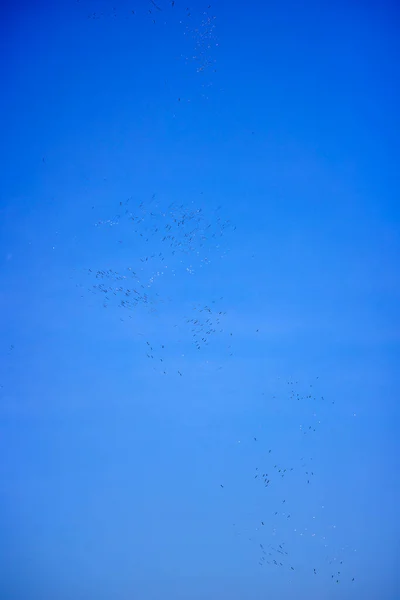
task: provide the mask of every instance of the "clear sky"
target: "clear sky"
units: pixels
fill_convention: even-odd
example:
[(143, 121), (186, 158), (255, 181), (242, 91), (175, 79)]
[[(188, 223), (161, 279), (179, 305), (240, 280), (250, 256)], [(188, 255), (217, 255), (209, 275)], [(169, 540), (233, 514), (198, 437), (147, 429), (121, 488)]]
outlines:
[(0, 332), (0, 596), (2, 600), (235, 600), (288, 599), (394, 600), (399, 598), (399, 419), (400, 351), (399, 120), (399, 15), (395, 2), (265, 2), (108, 0), (14, 1), (2, 6), (1, 47)]

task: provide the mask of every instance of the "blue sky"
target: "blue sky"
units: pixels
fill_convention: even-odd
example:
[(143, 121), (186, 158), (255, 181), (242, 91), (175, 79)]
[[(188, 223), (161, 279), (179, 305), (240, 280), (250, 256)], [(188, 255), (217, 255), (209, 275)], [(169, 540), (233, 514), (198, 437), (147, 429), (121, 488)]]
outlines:
[(399, 441), (398, 373), (400, 330), (398, 163), (399, 151), (397, 10), (394, 3), (287, 3), (168, 2), (80, 0), (50, 3), (15, 2), (3, 8), (1, 126), (0, 256), (1, 264), (0, 469), (0, 596), (6, 600), (34, 599), (265, 599), (394, 599), (399, 597), (398, 555)]

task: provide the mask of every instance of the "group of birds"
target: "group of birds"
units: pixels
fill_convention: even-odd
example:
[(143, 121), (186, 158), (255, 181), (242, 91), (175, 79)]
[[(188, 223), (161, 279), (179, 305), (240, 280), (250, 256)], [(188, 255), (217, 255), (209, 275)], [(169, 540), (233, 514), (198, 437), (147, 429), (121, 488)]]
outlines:
[[(87, 273), (92, 281), (89, 289), (92, 294), (100, 296), (104, 309), (114, 305), (127, 312), (128, 318), (133, 319), (136, 311), (142, 308), (150, 312), (159, 311), (170, 300), (175, 278), (179, 280), (181, 276), (193, 276), (212, 262), (225, 256), (224, 235), (235, 230), (235, 225), (222, 217), (220, 206), (209, 217), (202, 207), (173, 202), (165, 205), (154, 196), (136, 206), (133, 197), (120, 201), (116, 215), (112, 218), (98, 220), (95, 225), (100, 228), (106, 226), (118, 231), (117, 243), (123, 250), (124, 256), (131, 252), (132, 260), (122, 269), (104, 268), (88, 269)], [(245, 531), (249, 541), (255, 545), (259, 568), (281, 568), (293, 573), (300, 570), (290, 551), (290, 541), (282, 539), (289, 525), (296, 536), (321, 542), (327, 554), (327, 536), (298, 526), (296, 522), (296, 512), (287, 495), (279, 500), (279, 506), (268, 503), (265, 513), (251, 531)], [(190, 314), (182, 315), (181, 322), (173, 326), (184, 332), (196, 352), (203, 352), (215, 338), (224, 339), (224, 349), (228, 357), (234, 354), (232, 339), (234, 332), (226, 328), (224, 322), (227, 312), (221, 303), (223, 296), (218, 300), (192, 304)], [(302, 456), (296, 465), (280, 463), (269, 448), (262, 466), (255, 466), (251, 479), (267, 495), (282, 484), (303, 485), (310, 490), (315, 477), (312, 457)], [(213, 64), (212, 50), (218, 43), (215, 33), (215, 16), (209, 12), (210, 4), (203, 13), (201, 21), (193, 26), (192, 11), (187, 7), (181, 22), (184, 26), (186, 36), (194, 39), (194, 51), (185, 59), (197, 61), (196, 71), (201, 72)], [(305, 424), (298, 425), (301, 436), (316, 434), (322, 423), (318, 415), (317, 402), (326, 403), (324, 397), (313, 395), (312, 384), (307, 394), (295, 390), (295, 382), (288, 380), (289, 400), (297, 403), (313, 401), (316, 406)], [(170, 352), (167, 343), (151, 340), (149, 335), (143, 338), (143, 352), (155, 370), (164, 375), (169, 374), (168, 359)], [(330, 568), (329, 579), (338, 584), (344, 579), (354, 582), (355, 578), (346, 573), (342, 558), (327, 556), (323, 566), (315, 564), (309, 568), (310, 574), (315, 577), (327, 575), (326, 562)], [(149, 0), (147, 13), (154, 23), (168, 7), (160, 0)], [(185, 370), (174, 363), (174, 370), (178, 377), (183, 377)], [(224, 481), (220, 486), (224, 493), (229, 493), (229, 488)], [(260, 444), (260, 436), (253, 436), (253, 443)], [(173, 0), (168, 6), (177, 10)], [(137, 10), (132, 8), (131, 15), (137, 15)], [(235, 526), (238, 535), (244, 534)], [(280, 536), (280, 543), (274, 542)], [(124, 312), (120, 318), (124, 322)]]
[[(120, 212), (112, 219), (97, 222), (96, 226), (107, 225), (118, 230), (121, 224), (141, 248), (149, 248), (148, 253), (142, 255), (134, 266), (129, 266), (122, 270), (107, 269), (89, 270), (89, 274), (95, 281), (92, 285), (92, 293), (102, 293), (105, 302), (109, 302), (111, 297), (118, 298), (119, 308), (129, 309), (131, 315), (140, 305), (157, 310), (164, 301), (163, 286), (155, 284), (163, 280), (154, 276), (161, 268), (163, 273), (167, 271), (167, 260), (171, 266), (170, 273), (179, 273), (177, 260), (194, 261), (190, 254), (195, 254), (201, 265), (204, 257), (200, 252), (207, 247), (207, 256), (214, 257), (215, 251), (220, 252), (214, 239), (222, 237), (226, 229), (233, 228), (229, 221), (223, 220), (218, 209), (214, 225), (205, 215), (205, 210), (173, 203), (162, 209), (153, 196), (147, 204), (141, 202), (136, 213), (131, 209), (132, 199), (119, 203)], [(286, 491), (278, 506), (270, 505), (253, 532), (249, 532), (248, 540), (258, 546), (258, 565), (263, 568), (287, 568), (291, 573), (299, 569), (294, 560), (290, 561), (290, 542), (281, 539), (281, 543), (276, 544), (271, 540), (260, 539), (260, 532), (268, 532), (275, 540), (279, 534), (283, 538), (289, 524), (297, 536), (322, 542), (323, 548), (330, 547), (326, 540), (329, 536), (296, 526), (296, 515)], [(232, 343), (235, 332), (227, 329), (224, 322), (227, 312), (222, 305), (224, 296), (206, 302), (198, 302), (191, 307), (191, 314), (181, 318), (179, 335), (186, 331), (196, 353), (205, 350), (215, 336), (226, 336), (228, 342), (225, 346), (227, 357), (233, 354)], [(252, 476), (254, 483), (262, 488), (267, 495), (271, 489), (278, 489), (283, 481), (304, 486), (311, 489), (315, 476), (312, 457), (302, 456), (296, 464), (289, 464), (277, 459), (272, 448), (263, 450), (263, 463), (255, 466)], [(316, 435), (323, 422), (320, 417), (321, 408), (335, 404), (316, 392), (318, 387), (315, 382), (309, 384), (300, 392), (296, 380), (289, 379), (285, 384), (286, 396), (294, 407), (302, 404), (308, 407), (304, 414), (308, 420), (298, 426), (300, 437)], [(148, 360), (152, 361), (154, 370), (166, 375), (170, 372), (168, 365), (170, 353), (167, 343), (153, 342), (148, 336), (143, 338), (143, 349)], [(355, 581), (348, 573), (344, 574), (343, 560), (332, 557), (332, 564), (342, 564), (342, 568), (331, 572), (329, 579), (338, 583), (344, 578)], [(326, 575), (326, 569), (314, 564), (310, 572), (315, 576)], [(173, 361), (177, 377), (183, 377), (185, 370)], [(153, 272), (149, 266), (158, 262), (165, 263)], [(254, 435), (252, 443), (262, 445), (260, 436)], [(229, 487), (223, 481), (220, 485), (224, 492), (229, 494)], [(214, 245), (214, 254), (209, 245), (209, 234)], [(126, 248), (130, 243), (119, 239)], [(181, 275), (188, 271), (181, 265)], [(271, 399), (275, 403), (277, 399), (274, 394)]]
[[(142, 201), (134, 212), (131, 198), (119, 203), (119, 212), (111, 219), (99, 220), (94, 224), (98, 227), (107, 226), (119, 231), (116, 241), (125, 257), (128, 252), (133, 256), (129, 265), (119, 270), (108, 268), (87, 269), (87, 273), (92, 280), (90, 291), (94, 294), (100, 294), (105, 308), (117, 300), (118, 307), (132, 310), (141, 305), (154, 312), (156, 305), (169, 302), (171, 294), (164, 294), (163, 290), (169, 287), (172, 292), (180, 275), (193, 276), (197, 272), (208, 267), (214, 261), (223, 258), (226, 254), (223, 237), (228, 230), (233, 231), (235, 227), (221, 216), (221, 206), (208, 218), (203, 209), (174, 203), (161, 207), (154, 195), (147, 204)], [(193, 342), (198, 349), (206, 342), (209, 336), (221, 330), (220, 320), (227, 313), (221, 308), (217, 310), (213, 301), (212, 305), (203, 307), (192, 307), (197, 313), (195, 318), (191, 315), (184, 319), (186, 324), (191, 326)]]
[[(225, 256), (228, 248), (224, 243), (224, 236), (228, 231), (232, 232), (237, 228), (228, 220), (223, 218), (220, 205), (208, 214), (204, 208), (172, 202), (163, 204), (153, 195), (147, 202), (141, 201), (135, 208), (133, 197), (119, 202), (118, 211), (113, 218), (96, 220), (96, 228), (108, 227), (116, 234), (114, 242), (117, 255), (120, 247), (124, 262), (128, 254), (131, 258), (124, 268), (87, 268), (86, 273), (90, 281), (88, 291), (91, 295), (98, 296), (104, 309), (116, 307), (121, 310), (119, 320), (132, 319), (136, 322), (140, 310), (164, 316), (172, 302), (176, 285), (181, 286), (182, 277), (191, 277), (201, 270), (207, 269), (211, 263), (221, 259)], [(233, 356), (232, 343), (232, 332), (228, 331), (223, 321), (227, 313), (222, 304), (223, 296), (209, 300), (209, 304), (198, 302), (190, 303), (181, 317), (173, 327), (173, 333), (183, 344), (191, 346), (198, 352), (219, 336), (223, 344), (227, 356)], [(148, 339), (144, 349), (147, 358), (152, 361), (154, 370), (164, 375), (170, 372), (164, 349), (165, 345), (157, 340)], [(182, 377), (182, 369), (173, 368)], [(171, 346), (168, 353), (171, 357)]]
[[(187, 276), (186, 264), (197, 263), (205, 266), (204, 256), (214, 259), (216, 253), (221, 254), (220, 244), (226, 229), (234, 230), (232, 224), (220, 216), (220, 209), (214, 212), (215, 223), (207, 218), (203, 209), (174, 203), (162, 208), (153, 195), (149, 203), (141, 202), (135, 212), (132, 208), (132, 199), (120, 202), (118, 214), (112, 219), (96, 222), (97, 226), (107, 225), (116, 229), (118, 241), (125, 249), (134, 248), (149, 249), (130, 266), (119, 270), (110, 268), (89, 270), (89, 275), (94, 279), (91, 290), (94, 294), (101, 294), (105, 304), (115, 297), (119, 308), (128, 309), (131, 317), (139, 307), (159, 311), (162, 304), (171, 299), (163, 291), (164, 274)], [(294, 577), (304, 569), (296, 560), (296, 551), (290, 552), (291, 540), (297, 537), (318, 546), (324, 554), (322, 562), (315, 562), (309, 568), (310, 575), (328, 580), (338, 584), (343, 581), (356, 581), (346, 564), (345, 550), (334, 549), (328, 539), (333, 530), (325, 531), (299, 525), (299, 515), (291, 499), (299, 493), (299, 486), (311, 496), (316, 474), (312, 457), (304, 453), (296, 462), (280, 461), (272, 448), (264, 448), (262, 435), (256, 433), (250, 442), (261, 449), (262, 457), (248, 480), (266, 495), (265, 511), (251, 530), (247, 528), (244, 534), (255, 549), (254, 558), (261, 569), (285, 569)], [(170, 325), (179, 329), (179, 336), (192, 344), (194, 353), (202, 353), (210, 347), (211, 341), (218, 338), (224, 340), (223, 346), (227, 359), (233, 355), (234, 332), (224, 324), (228, 311), (223, 307), (224, 297), (218, 296), (206, 302), (197, 302), (191, 306), (191, 313), (182, 316), (180, 324)], [(294, 409), (304, 406), (304, 417), (297, 430), (297, 439), (305, 441), (319, 435), (318, 431), (324, 422), (321, 412), (329, 410), (334, 401), (329, 401), (317, 391), (319, 387), (316, 380), (300, 389), (295, 378), (282, 383), (285, 397)], [(171, 348), (159, 339), (152, 341), (150, 333), (142, 332), (143, 351), (155, 370), (164, 376), (170, 373)], [(173, 370), (178, 378), (184, 377), (185, 369), (173, 357)], [(280, 499), (269, 500), (269, 494), (280, 490), (283, 485)], [(220, 486), (224, 494), (229, 494), (229, 485), (221, 481)], [(275, 403), (281, 400), (281, 394), (273, 394), (270, 400)], [(132, 246), (125, 240), (124, 233), (131, 236)], [(244, 537), (236, 524), (236, 535)], [(260, 334), (258, 327), (253, 334)], [(316, 523), (312, 515), (311, 522)]]
[[(203, 7), (197, 5), (194, 9), (181, 3), (177, 0), (150, 0), (142, 2), (139, 7), (127, 7), (116, 6), (111, 2), (108, 10), (103, 8), (99, 11), (92, 11), (87, 14), (87, 19), (91, 20), (124, 18), (122, 19), (141, 18), (148, 19), (153, 27), (159, 24), (166, 26), (168, 23), (167, 19), (173, 16), (183, 29), (183, 34), (186, 39), (191, 39), (192, 43), (182, 56), (187, 64), (194, 62), (196, 66), (196, 72), (200, 73), (213, 66), (216, 73), (215, 65), (216, 61), (213, 55), (213, 51), (219, 44), (215, 31), (216, 25), (216, 16), (212, 12), (212, 5), (206, 2)], [(76, 0), (80, 5), (84, 6), (84, 0)]]
[[(162, 242), (164, 246), (164, 251), (169, 251), (171, 255), (182, 253), (185, 254), (194, 253), (198, 255), (206, 248), (218, 248), (217, 240), (223, 236), (227, 229), (236, 229), (229, 220), (223, 219), (220, 215), (221, 206), (215, 209), (214, 214), (208, 219), (203, 209), (175, 202), (162, 206), (153, 193), (150, 201), (146, 203), (142, 201), (136, 209), (132, 206), (133, 197), (119, 202), (119, 210), (113, 219), (97, 220), (96, 226), (107, 225), (111, 227), (128, 223), (130, 235), (134, 234), (138, 242), (150, 242), (153, 249), (157, 243)], [(154, 252), (141, 258), (142, 262), (161, 255)], [(201, 260), (206, 263), (210, 260), (205, 256)], [(166, 257), (161, 254), (163, 261)]]
[[(246, 444), (254, 444), (260, 447), (260, 461), (262, 465), (256, 466), (248, 481), (248, 486), (252, 477), (254, 483), (265, 496), (265, 508), (262, 515), (255, 519), (251, 527), (247, 525), (242, 532), (237, 523), (233, 524), (235, 535), (246, 538), (256, 550), (255, 558), (261, 568), (281, 568), (293, 571), (307, 572), (307, 568), (296, 564), (294, 555), (290, 555), (290, 539), (295, 542), (297, 536), (311, 544), (311, 556), (317, 550), (319, 563), (309, 568), (309, 572), (315, 576), (323, 577), (338, 584), (342, 581), (354, 582), (355, 578), (350, 571), (350, 562), (344, 546), (338, 547), (331, 543), (330, 534), (337, 529), (335, 524), (324, 528), (322, 524), (325, 520), (322, 516), (325, 507), (321, 506), (321, 515), (311, 514), (311, 527), (305, 527), (297, 505), (297, 501), (302, 495), (304, 504), (302, 510), (308, 512), (307, 506), (314, 506), (311, 490), (315, 475), (312, 457), (303, 455), (295, 463), (292, 459), (291, 464), (283, 464), (276, 459), (274, 450), (265, 446), (259, 435), (254, 435), (252, 439), (248, 439)], [(324, 397), (300, 392), (294, 393), (292, 389), (288, 398), (289, 403), (302, 401), (314, 411), (313, 404), (324, 403)], [(229, 493), (230, 486), (223, 482), (219, 486), (225, 495)], [(275, 541), (279, 537), (283, 540), (277, 545)], [(288, 381), (288, 385), (293, 385), (293, 381)], [(310, 431), (316, 431), (312, 426)], [(291, 500), (296, 497), (296, 503)]]

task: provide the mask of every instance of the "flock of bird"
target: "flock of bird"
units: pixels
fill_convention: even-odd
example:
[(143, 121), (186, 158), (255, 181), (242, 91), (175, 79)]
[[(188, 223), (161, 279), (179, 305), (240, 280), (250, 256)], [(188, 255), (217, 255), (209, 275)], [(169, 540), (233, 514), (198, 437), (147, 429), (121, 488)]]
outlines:
[[(169, 287), (175, 278), (194, 275), (211, 263), (224, 257), (228, 249), (224, 247), (225, 235), (237, 229), (230, 221), (222, 218), (220, 206), (209, 216), (202, 207), (173, 202), (163, 205), (154, 194), (148, 202), (142, 201), (136, 207), (133, 197), (120, 201), (116, 215), (112, 218), (98, 220), (95, 224), (98, 228), (106, 227), (113, 228), (118, 232), (117, 244), (124, 249), (132, 250), (137, 257), (134, 263), (122, 269), (102, 268), (86, 269), (91, 281), (89, 292), (100, 297), (104, 308), (114, 305), (122, 310), (120, 320), (133, 319), (136, 311), (142, 308), (151, 312), (159, 311), (165, 303), (171, 301)], [(242, 531), (234, 524), (236, 536), (246, 537), (255, 547), (257, 563), (261, 569), (286, 569), (292, 576), (300, 569), (290, 551), (290, 541), (278, 538), (286, 535), (289, 524), (293, 535), (320, 543), (321, 552), (325, 552), (324, 565), (316, 564), (306, 567), (312, 577), (326, 576), (337, 585), (344, 580), (355, 582), (355, 577), (346, 569), (345, 546), (335, 552), (330, 548), (328, 532), (300, 526), (296, 522), (296, 510), (290, 500), (297, 492), (287, 495), (287, 490), (277, 506), (267, 499), (271, 490), (279, 490), (283, 482), (311, 489), (316, 477), (312, 457), (302, 456), (296, 464), (282, 464), (276, 457), (272, 448), (262, 449), (262, 464), (256, 465), (248, 478), (267, 495), (265, 514), (261, 515), (251, 529), (246, 528)], [(228, 312), (221, 303), (224, 297), (197, 303), (191, 306), (191, 312), (182, 317), (179, 327), (183, 326), (195, 352), (203, 352), (217, 336), (223, 337), (226, 357), (234, 356), (233, 340), (235, 334), (223, 323)], [(181, 21), (185, 28), (185, 36), (194, 38), (194, 50), (189, 58), (197, 62), (197, 71), (201, 72), (214, 63), (210, 50), (218, 44), (215, 34), (215, 19), (208, 6), (197, 25), (191, 25), (193, 11), (187, 8)], [(317, 406), (329, 404), (324, 397), (314, 395), (311, 384), (307, 393), (297, 391), (296, 382), (289, 380), (288, 401), (307, 404), (314, 401), (314, 407), (306, 423), (299, 425), (299, 436), (313, 436), (322, 425)], [(168, 365), (169, 349), (167, 343), (153, 342), (148, 334), (143, 339), (143, 352), (156, 371), (165, 376), (170, 372)], [(149, 0), (147, 8), (142, 8), (155, 25), (168, 8), (177, 10), (176, 3)], [(174, 364), (174, 373), (183, 378), (185, 369)], [(222, 481), (219, 486), (224, 494), (229, 493), (229, 485)], [(250, 443), (262, 445), (260, 437), (255, 435)], [(132, 9), (129, 16), (137, 16), (137, 9)], [(113, 7), (112, 16), (117, 17), (117, 10)], [(104, 16), (93, 13), (89, 18)]]
[[(263, 467), (255, 467), (252, 478), (255, 484), (264, 489), (266, 497), (264, 514), (254, 521), (252, 528), (246, 527), (241, 531), (235, 522), (233, 526), (236, 536), (247, 539), (254, 547), (259, 568), (285, 569), (293, 575), (295, 571), (309, 572), (313, 576), (325, 577), (325, 579), (338, 584), (342, 581), (355, 582), (355, 578), (350, 571), (350, 561), (345, 558), (348, 554), (348, 546), (335, 547), (329, 541), (329, 530), (336, 530), (336, 525), (329, 526), (328, 530), (322, 531), (317, 525), (317, 516), (312, 516), (312, 528), (296, 526), (296, 505), (290, 500), (293, 496), (297, 498), (302, 490), (298, 489), (288, 496), (288, 485), (279, 500), (275, 494), (272, 499), (268, 500), (269, 491), (271, 487), (279, 491), (282, 478), (296, 478), (294, 485), (303, 486), (310, 486), (314, 477), (314, 472), (312, 464), (313, 457), (301, 457), (296, 466), (282, 465), (274, 458), (274, 452), (271, 448), (267, 450), (263, 447), (261, 453), (263, 457)], [(318, 553), (318, 564), (307, 566), (296, 564), (295, 557), (290, 551), (290, 544), (284, 540), (277, 542), (278, 536), (288, 535), (287, 523), (292, 525), (292, 538), (298, 536), (305, 540), (311, 541)], [(228, 492), (229, 486), (221, 482), (220, 487), (224, 494)], [(260, 444), (260, 439), (255, 436), (248, 443)]]
[[(87, 269), (87, 274), (92, 280), (90, 292), (101, 297), (105, 309), (115, 302), (119, 307), (131, 311), (140, 305), (152, 312), (171, 299), (169, 295), (161, 294), (167, 285), (174, 286), (176, 277), (183, 275), (189, 277), (206, 268), (214, 261), (225, 257), (224, 233), (236, 230), (230, 221), (222, 219), (220, 206), (208, 218), (202, 209), (173, 203), (161, 208), (154, 195), (146, 206), (144, 202), (139, 203), (137, 214), (131, 211), (132, 198), (119, 203), (120, 212), (110, 219), (99, 220), (95, 223), (96, 227), (105, 226), (119, 230), (118, 236), (123, 238), (116, 241), (123, 251), (132, 249), (132, 253), (137, 254), (135, 262), (121, 270), (107, 268)], [(193, 343), (198, 349), (209, 340), (210, 335), (222, 332), (221, 320), (227, 312), (217, 307), (214, 299), (209, 306), (192, 306), (197, 316), (189, 315), (182, 320), (191, 329)]]
[[(215, 260), (223, 258), (228, 250), (224, 248), (224, 235), (237, 229), (230, 221), (222, 218), (220, 206), (209, 216), (204, 208), (172, 202), (163, 206), (154, 194), (148, 202), (143, 201), (135, 208), (133, 197), (119, 202), (117, 214), (112, 218), (98, 220), (94, 226), (114, 228), (127, 234), (131, 247), (142, 252), (132, 264), (122, 269), (104, 268), (87, 269), (86, 273), (90, 281), (88, 292), (101, 298), (102, 306), (106, 309), (114, 305), (122, 310), (121, 321), (134, 318), (135, 313), (140, 307), (153, 313), (170, 299), (163, 294), (162, 280), (183, 275), (192, 276)], [(283, 481), (311, 488), (316, 476), (312, 457), (302, 455), (296, 464), (280, 463), (272, 448), (265, 447), (259, 434), (247, 442), (260, 446), (260, 461), (249, 475), (249, 480), (266, 494), (265, 513), (254, 519), (254, 527), (241, 530), (233, 523), (236, 537), (245, 537), (254, 546), (257, 563), (260, 569), (286, 569), (292, 576), (298, 570), (308, 571), (312, 577), (324, 576), (337, 585), (344, 580), (354, 582), (355, 578), (346, 568), (345, 547), (335, 554), (329, 553), (328, 532), (296, 525), (296, 511), (290, 498), (296, 497), (297, 491), (288, 496), (287, 487), (279, 500), (267, 500), (271, 489), (279, 490)], [(191, 308), (191, 313), (181, 318), (195, 352), (204, 351), (215, 336), (226, 336), (225, 348), (227, 357), (234, 355), (232, 340), (234, 333), (223, 324), (228, 311), (221, 304), (224, 298), (220, 296), (206, 303), (197, 301)], [(314, 405), (307, 422), (299, 425), (299, 434), (304, 437), (316, 434), (322, 423), (317, 411), (321, 405), (334, 404), (334, 400), (328, 402), (324, 397), (313, 393), (313, 383), (303, 394), (296, 389), (297, 381), (288, 380), (289, 392), (287, 397), (290, 402)], [(297, 566), (290, 549), (290, 542), (279, 538), (286, 534), (288, 522), (292, 527), (292, 534), (319, 542), (321, 551), (325, 552), (324, 565)], [(206, 14), (200, 26), (194, 29), (197, 52), (196, 59), (200, 61), (199, 71), (210, 64), (208, 53), (213, 38), (214, 18)], [(164, 375), (168, 374), (168, 348), (166, 343), (154, 343), (149, 339), (143, 339), (143, 351), (147, 359), (154, 364), (154, 369)], [(150, 16), (165, 9), (151, 0)], [(220, 486), (223, 494), (229, 493), (229, 485), (221, 481)], [(174, 372), (181, 378), (185, 373), (181, 367)], [(125, 238), (116, 242), (123, 247), (127, 243)], [(101, 16), (93, 13), (89, 18)], [(9, 353), (13, 352), (14, 346), (10, 346)], [(170, 5), (173, 9), (176, 3), (172, 1)]]
[[(114, 242), (125, 257), (127, 250), (138, 257), (129, 265), (119, 269), (109, 268), (87, 268), (86, 272), (90, 283), (87, 289), (91, 295), (99, 297), (104, 309), (116, 307), (121, 310), (120, 320), (135, 319), (135, 311), (143, 309), (149, 313), (162, 313), (162, 308), (171, 303), (176, 281), (182, 282), (181, 277), (193, 278), (195, 274), (226, 255), (224, 236), (228, 231), (233, 231), (237, 228), (221, 216), (221, 206), (207, 215), (204, 209), (172, 203), (161, 207), (154, 194), (147, 203), (141, 202), (133, 212), (133, 198), (119, 202), (119, 211), (113, 218), (100, 220), (95, 223), (96, 228), (107, 227), (119, 232)], [(205, 347), (217, 336), (225, 336), (225, 348), (228, 356), (233, 356), (231, 339), (233, 334), (227, 331), (223, 321), (227, 313), (221, 304), (223, 297), (217, 297), (206, 304), (196, 302), (190, 305), (190, 311), (174, 326), (191, 346), (198, 351)], [(147, 339), (145, 348), (147, 358), (153, 362), (153, 368), (164, 375), (168, 374), (163, 344)]]
[[(204, 209), (172, 203), (163, 207), (154, 195), (147, 203), (141, 201), (135, 212), (132, 199), (119, 202), (119, 210), (114, 218), (96, 221), (95, 227), (112, 227), (116, 234), (115, 243), (128, 248), (147, 249), (133, 264), (117, 271), (113, 269), (88, 269), (87, 273), (92, 279), (91, 293), (100, 295), (106, 309), (114, 297), (117, 307), (128, 311), (130, 319), (139, 307), (158, 312), (166, 301), (161, 283), (167, 272), (172, 276), (191, 276), (197, 271), (186, 266), (197, 262), (198, 268), (205, 267), (211, 261), (221, 257), (224, 234), (236, 229), (229, 221), (222, 218), (220, 207), (208, 218)], [(281, 527), (285, 533), (289, 524), (295, 536), (315, 540), (326, 554), (325, 562), (330, 569), (328, 579), (338, 584), (343, 580), (355, 581), (346, 568), (346, 558), (330, 551), (329, 533), (315, 532), (296, 523), (296, 513), (286, 487), (285, 495), (276, 506), (271, 505), (252, 530), (244, 533), (257, 550), (256, 558), (260, 568), (286, 568), (293, 576), (299, 568), (290, 552), (290, 544), (286, 538), (275, 543)], [(184, 328), (195, 352), (204, 352), (216, 336), (224, 336), (226, 359), (234, 354), (235, 332), (225, 325), (227, 310), (223, 307), (224, 296), (218, 296), (207, 303), (199, 302), (192, 305), (190, 314), (183, 317), (179, 326)], [(311, 489), (317, 476), (313, 464), (313, 458), (305, 455), (291, 464), (278, 460), (272, 448), (263, 448), (262, 436), (254, 435), (251, 442), (261, 448), (262, 459), (248, 478), (268, 495), (271, 489), (277, 490), (283, 482)], [(297, 380), (289, 379), (285, 385), (286, 397), (293, 407), (303, 405), (307, 407), (306, 419), (297, 429), (298, 440), (315, 435), (323, 424), (320, 413), (335, 403), (316, 392), (318, 385), (315, 381), (299, 392)], [(157, 371), (165, 377), (171, 372), (168, 365), (171, 350), (167, 343), (153, 342), (150, 335), (143, 332), (143, 353)], [(328, 576), (326, 570), (318, 563), (310, 566), (310, 574), (316, 577)], [(173, 360), (175, 374), (179, 377), (185, 376), (185, 369)], [(229, 493), (229, 485), (222, 481), (220, 486), (224, 494)], [(236, 523), (235, 528), (237, 536), (243, 536)], [(276, 402), (276, 396), (272, 395), (271, 400)], [(125, 235), (133, 242), (131, 246)]]
[[(216, 25), (216, 16), (212, 12), (212, 5), (207, 3), (202, 7), (191, 8), (176, 0), (143, 0), (138, 7), (116, 6), (111, 2), (108, 10), (103, 8), (100, 12), (95, 11), (87, 13), (87, 19), (92, 20), (121, 18), (126, 19), (147, 19), (152, 26), (167, 25), (167, 18), (174, 16), (178, 23), (183, 29), (183, 35), (192, 42), (187, 52), (181, 55), (187, 65), (194, 62), (197, 74), (205, 71), (213, 66), (213, 72), (216, 72), (215, 64), (216, 60), (212, 52), (219, 44), (215, 31)], [(84, 6), (85, 0), (76, 0), (78, 4)], [(209, 83), (202, 83), (205, 87), (213, 84)]]

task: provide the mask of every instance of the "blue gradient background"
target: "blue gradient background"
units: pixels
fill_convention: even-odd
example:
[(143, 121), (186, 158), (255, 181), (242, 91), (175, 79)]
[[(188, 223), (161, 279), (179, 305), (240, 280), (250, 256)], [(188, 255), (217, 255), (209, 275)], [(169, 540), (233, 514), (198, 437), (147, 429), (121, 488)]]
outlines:
[[(400, 321), (398, 165), (399, 161), (398, 12), (395, 3), (351, 2), (220, 2), (183, 4), (158, 1), (159, 11), (150, 2), (66, 1), (60, 2), (12, 2), (2, 6), (0, 251), (1, 269), (0, 466), (0, 596), (3, 600), (92, 599), (370, 599), (399, 599), (399, 447)], [(143, 249), (125, 221), (114, 227), (94, 224), (114, 217), (123, 201), (150, 203), (153, 195), (160, 204), (181, 203), (201, 208), (212, 223), (215, 208), (234, 224), (208, 252), (209, 265), (198, 261), (191, 276), (176, 256), (169, 258), (177, 276), (159, 278), (156, 290), (165, 301), (152, 314), (141, 308), (129, 316), (115, 303), (105, 309), (86, 270), (139, 268)], [(213, 300), (225, 314), (222, 334), (199, 351), (194, 350), (185, 319), (196, 304), (209, 305)], [(200, 72), (194, 43), (204, 12), (216, 19), (206, 52), (211, 64)], [(260, 545), (283, 543), (288, 552), (283, 567), (259, 566)], [(274, 463), (294, 468), (292, 477), (274, 478), (268, 490), (255, 484), (255, 468), (273, 470)], [(147, 341), (159, 349), (164, 344), (168, 373), (164, 377), (145, 354)], [(303, 479), (302, 461), (313, 459), (312, 486)], [(301, 431), (316, 419), (321, 421), (312, 436)], [(280, 515), (284, 498), (292, 519)], [(339, 585), (332, 577), (343, 560)], [(303, 400), (291, 399), (292, 388)]]

